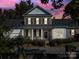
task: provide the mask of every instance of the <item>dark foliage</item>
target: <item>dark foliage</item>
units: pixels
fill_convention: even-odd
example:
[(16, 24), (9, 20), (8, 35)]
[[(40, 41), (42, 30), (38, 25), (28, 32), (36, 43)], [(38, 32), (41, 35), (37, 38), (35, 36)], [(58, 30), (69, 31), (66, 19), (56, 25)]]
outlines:
[(45, 46), (45, 41), (43, 40), (33, 40), (32, 43), (32, 45), (37, 46)]
[(73, 19), (78, 22), (79, 22), (79, 0), (72, 0), (65, 8), (65, 13), (70, 14), (72, 18)]
[(70, 38), (68, 39), (56, 39), (49, 42), (49, 45), (52, 46), (56, 46), (62, 44), (70, 43), (75, 42), (75, 40)]
[(33, 3), (31, 3), (31, 1), (27, 3), (23, 1), (21, 1), (20, 4), (16, 4), (15, 7), (14, 11), (13, 9), (5, 10), (3, 10), (3, 14), (1, 8), (0, 10), (0, 21), (2, 21), (2, 19), (22, 19), (24, 17), (22, 15), (26, 12), (33, 7)]
[(42, 5), (43, 4), (46, 4), (50, 1), (48, 0), (41, 0)]

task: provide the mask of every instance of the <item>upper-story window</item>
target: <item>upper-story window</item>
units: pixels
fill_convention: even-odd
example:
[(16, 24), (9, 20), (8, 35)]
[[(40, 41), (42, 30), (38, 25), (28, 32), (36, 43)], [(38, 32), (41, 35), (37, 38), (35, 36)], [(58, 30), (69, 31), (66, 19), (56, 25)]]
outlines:
[(36, 18), (36, 24), (39, 24), (39, 18)]
[(44, 24), (47, 24), (47, 18), (44, 18)]
[(73, 28), (71, 31), (71, 35), (75, 35), (75, 30)]
[(28, 18), (28, 24), (31, 24), (31, 18)]

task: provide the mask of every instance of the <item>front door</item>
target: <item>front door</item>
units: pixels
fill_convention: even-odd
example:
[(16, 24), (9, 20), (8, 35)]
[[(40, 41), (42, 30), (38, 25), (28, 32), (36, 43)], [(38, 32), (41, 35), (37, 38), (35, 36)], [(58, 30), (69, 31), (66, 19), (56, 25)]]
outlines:
[(44, 38), (47, 39), (48, 37), (48, 32), (44, 32)]

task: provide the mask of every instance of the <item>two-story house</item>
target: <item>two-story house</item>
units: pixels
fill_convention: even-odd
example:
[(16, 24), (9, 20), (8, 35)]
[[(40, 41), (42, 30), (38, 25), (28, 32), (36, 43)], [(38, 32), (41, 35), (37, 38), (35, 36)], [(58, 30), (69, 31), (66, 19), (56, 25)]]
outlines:
[(8, 24), (6, 21), (5, 24), (6, 26), (6, 22), (8, 26), (12, 29), (13, 29), (13, 30), (10, 36), (11, 38), (15, 37), (19, 35), (26, 36), (24, 37), (29, 38), (33, 40), (36, 39), (46, 40), (61, 39), (65, 39), (69, 38), (74, 37), (75, 34), (79, 34), (79, 23), (74, 22), (74, 20), (67, 20), (63, 19), (59, 20), (52, 19), (52, 15), (45, 10), (44, 11), (41, 7), (37, 6), (33, 8), (27, 12), (22, 16), (24, 16), (24, 20), (23, 19), (20, 21), (25, 21), (23, 22), (25, 23), (18, 21), (20, 20), (16, 20), (8, 21)]
[(23, 15), (24, 17), (25, 31), (25, 36), (28, 37), (33, 40), (34, 39), (39, 39), (43, 40), (43, 39), (47, 40), (52, 39), (65, 39), (69, 38), (74, 37), (75, 34), (79, 34), (79, 28), (78, 24), (74, 23), (74, 21), (72, 20), (61, 20), (63, 19), (59, 20), (56, 20), (52, 19), (52, 15), (46, 11), (41, 8), (42, 7), (37, 6), (33, 8), (27, 12)]
[(32, 40), (35, 39), (42, 39), (40, 40), (45, 39), (49, 39), (51, 35), (50, 36), (52, 26), (52, 22), (50, 21), (52, 21), (51, 16), (52, 18), (52, 15), (38, 6), (36, 7), (35, 7), (30, 10), (23, 15), (24, 17), (25, 31), (25, 35), (26, 37), (30, 37)]

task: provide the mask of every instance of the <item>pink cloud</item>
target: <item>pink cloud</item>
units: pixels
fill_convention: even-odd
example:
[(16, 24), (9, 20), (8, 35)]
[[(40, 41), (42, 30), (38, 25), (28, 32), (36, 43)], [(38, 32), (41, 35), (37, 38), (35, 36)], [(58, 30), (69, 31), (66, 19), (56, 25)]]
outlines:
[(0, 0), (0, 8), (14, 8), (15, 7), (15, 3), (19, 1), (20, 0)]

